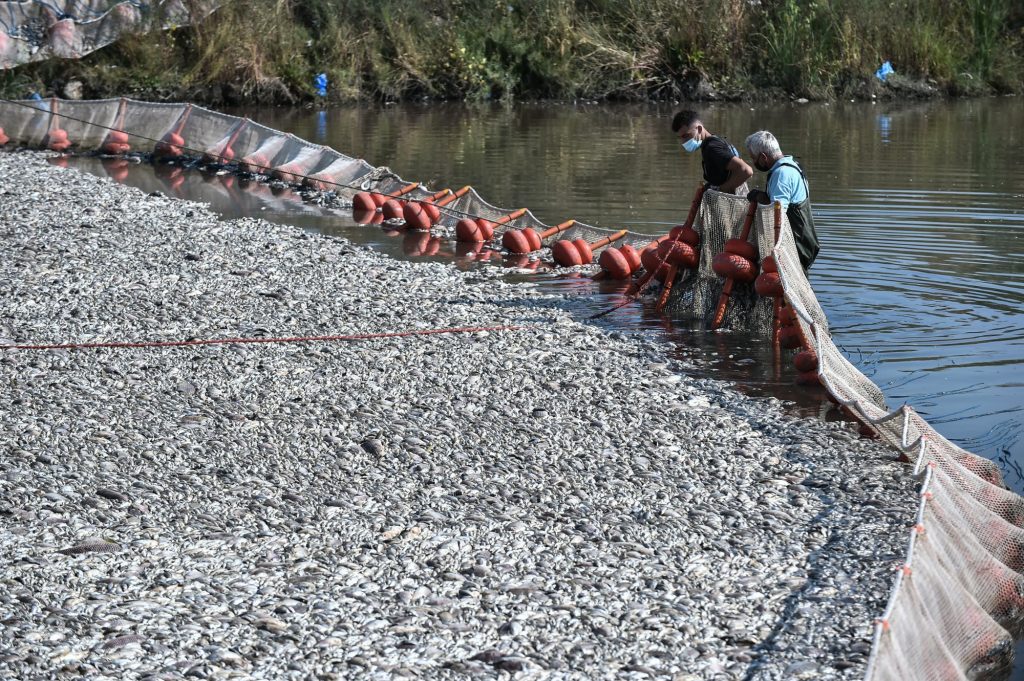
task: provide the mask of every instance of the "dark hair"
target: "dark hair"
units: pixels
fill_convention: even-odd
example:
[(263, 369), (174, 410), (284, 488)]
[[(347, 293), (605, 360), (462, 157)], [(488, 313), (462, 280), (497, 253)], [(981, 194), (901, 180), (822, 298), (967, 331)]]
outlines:
[(682, 128), (691, 126), (700, 119), (697, 112), (692, 110), (682, 110), (675, 114), (672, 121), (671, 128), (673, 132), (678, 133)]

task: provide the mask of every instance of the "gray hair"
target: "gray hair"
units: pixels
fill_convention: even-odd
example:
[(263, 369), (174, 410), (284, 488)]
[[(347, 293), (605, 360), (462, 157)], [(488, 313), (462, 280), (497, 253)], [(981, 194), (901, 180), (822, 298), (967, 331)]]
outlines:
[(763, 153), (771, 159), (779, 158), (783, 155), (780, 147), (778, 141), (773, 134), (766, 130), (762, 130), (753, 133), (746, 138), (745, 145), (752, 155), (756, 156)]

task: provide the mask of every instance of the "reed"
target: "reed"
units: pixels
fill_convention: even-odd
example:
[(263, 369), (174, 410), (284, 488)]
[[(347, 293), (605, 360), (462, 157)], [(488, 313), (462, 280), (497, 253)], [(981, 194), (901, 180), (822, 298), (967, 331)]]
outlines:
[(326, 71), (333, 101), (522, 98), (654, 99), (683, 97), (695, 77), (702, 77), (727, 97), (769, 92), (824, 98), (871, 90), (873, 71), (889, 58), (902, 77), (927, 81), (951, 93), (1024, 90), (1024, 4), (1009, 0), (617, 0), (224, 0), (219, 11), (198, 25), (169, 32), (168, 38), (130, 37), (79, 62), (31, 65), (2, 73), (0, 87), (6, 95), (30, 87), (51, 88), (72, 77), (84, 80), (91, 96), (127, 92), (155, 97), (188, 96), (242, 102), (292, 102), (313, 100), (312, 76)]

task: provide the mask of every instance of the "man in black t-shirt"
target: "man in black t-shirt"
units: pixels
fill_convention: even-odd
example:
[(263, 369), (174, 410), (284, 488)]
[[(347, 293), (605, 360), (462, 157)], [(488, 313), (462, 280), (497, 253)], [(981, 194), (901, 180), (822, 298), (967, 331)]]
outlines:
[(741, 195), (747, 195), (746, 181), (754, 175), (751, 167), (740, 158), (737, 150), (725, 140), (714, 135), (706, 129), (695, 111), (685, 110), (676, 113), (672, 121), (672, 129), (677, 135), (685, 151), (692, 153), (698, 149), (701, 151), (704, 179), (709, 189)]

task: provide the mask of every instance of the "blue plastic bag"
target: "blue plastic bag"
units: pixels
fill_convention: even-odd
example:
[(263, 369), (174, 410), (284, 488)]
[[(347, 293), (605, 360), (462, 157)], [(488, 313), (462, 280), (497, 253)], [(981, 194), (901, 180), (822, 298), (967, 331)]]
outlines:
[(318, 95), (322, 97), (327, 97), (327, 91), (328, 79), (326, 73), (320, 73), (315, 77), (314, 86)]
[(875, 76), (884, 83), (889, 75), (895, 73), (895, 72), (890, 62), (887, 59), (876, 72)]

